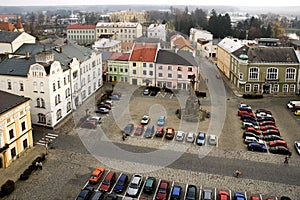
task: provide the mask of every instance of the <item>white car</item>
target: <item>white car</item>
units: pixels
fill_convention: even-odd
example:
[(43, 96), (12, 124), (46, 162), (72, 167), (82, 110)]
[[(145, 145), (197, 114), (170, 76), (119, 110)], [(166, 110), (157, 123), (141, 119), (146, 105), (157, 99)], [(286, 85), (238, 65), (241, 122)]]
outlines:
[(185, 134), (184, 131), (178, 131), (175, 137), (175, 140), (178, 141), (183, 141), (184, 139)]
[(242, 122), (242, 128), (245, 129), (248, 127), (252, 127), (256, 129), (259, 129), (259, 126), (257, 126), (249, 122)]
[(295, 141), (294, 144), (296, 150), (299, 155), (300, 155), (300, 141)]
[(195, 139), (195, 135), (194, 132), (190, 131), (191, 132), (188, 132), (186, 139), (187, 142), (193, 143)]
[(90, 121), (95, 121), (96, 123), (100, 123), (101, 119), (101, 117), (97, 116), (90, 116), (85, 120)]
[(273, 116), (264, 112), (259, 112), (261, 113), (256, 113), (256, 117), (260, 118), (265, 117), (271, 117)]
[(144, 178), (140, 175), (138, 174), (134, 174), (132, 178), (130, 183), (129, 184), (129, 185), (126, 192), (128, 196), (135, 197), (137, 196), (138, 192), (142, 182), (142, 178)]
[(148, 124), (150, 120), (150, 116), (148, 115), (144, 115), (141, 121), (142, 126), (143, 125), (147, 125)]
[(217, 145), (217, 136), (215, 135), (209, 135), (208, 139), (208, 143), (211, 145)]
[(248, 104), (241, 103), (239, 107), (239, 108), (244, 107), (242, 108), (252, 109), (251, 106), (247, 105)]
[(254, 137), (252, 137), (246, 136), (245, 140), (243, 141), (247, 144), (248, 144), (252, 142), (255, 142), (260, 144), (264, 144), (264, 141), (260, 139), (258, 139)]

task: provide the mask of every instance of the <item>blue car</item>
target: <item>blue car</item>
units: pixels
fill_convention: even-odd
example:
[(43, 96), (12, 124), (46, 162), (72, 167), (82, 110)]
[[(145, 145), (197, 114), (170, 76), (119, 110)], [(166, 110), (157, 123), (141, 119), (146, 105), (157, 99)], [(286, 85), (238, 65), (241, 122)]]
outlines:
[(252, 142), (248, 144), (248, 150), (262, 152), (267, 152), (267, 148), (264, 144), (260, 144), (255, 142)]
[(118, 179), (116, 184), (113, 190), (114, 192), (119, 193), (123, 192), (124, 191), (128, 181), (128, 176), (126, 174), (122, 173)]
[(256, 126), (258, 126), (258, 122), (250, 118), (246, 118), (241, 121), (246, 122), (247, 122), (251, 123)]
[(182, 187), (180, 186), (174, 185), (171, 193), (170, 200), (180, 200), (181, 198)]
[(165, 116), (160, 116), (157, 123), (158, 126), (164, 126), (165, 124)]
[(244, 194), (242, 193), (237, 192), (235, 193), (234, 194), (234, 200), (246, 200), (246, 198)]

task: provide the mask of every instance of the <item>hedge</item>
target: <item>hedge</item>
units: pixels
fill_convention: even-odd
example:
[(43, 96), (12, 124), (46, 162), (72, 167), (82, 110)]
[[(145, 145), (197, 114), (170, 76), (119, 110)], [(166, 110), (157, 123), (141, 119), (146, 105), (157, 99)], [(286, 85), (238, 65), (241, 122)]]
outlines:
[(4, 196), (8, 195), (13, 192), (15, 188), (15, 184), (14, 181), (10, 180), (7, 180), (1, 187), (1, 196)]

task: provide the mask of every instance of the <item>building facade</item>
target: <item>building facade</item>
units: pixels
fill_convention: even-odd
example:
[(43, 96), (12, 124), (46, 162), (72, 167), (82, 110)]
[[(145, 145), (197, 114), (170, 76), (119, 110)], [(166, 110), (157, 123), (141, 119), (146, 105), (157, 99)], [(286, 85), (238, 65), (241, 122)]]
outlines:
[(0, 164), (0, 168), (6, 168), (16, 159), (24, 152), (29, 148), (33, 146), (33, 142), (31, 122), (30, 113), (30, 99), (25, 97), (20, 96), (5, 92), (0, 90), (0, 96), (1, 94), (0, 103)]
[(123, 42), (133, 42), (134, 39), (142, 36), (142, 25), (138, 23), (130, 22), (98, 22), (96, 26), (96, 37), (99, 38), (111, 38), (122, 41)]
[(108, 81), (111, 82), (129, 83), (129, 61), (130, 53), (112, 53), (107, 61), (108, 69)]
[(247, 94), (251, 93), (274, 94), (296, 94), (299, 90), (299, 61), (293, 48), (289, 47), (265, 47), (257, 46), (253, 47), (243, 46), (232, 53), (231, 62), (230, 81), (239, 89), (240, 93)]
[[(101, 54), (98, 54), (87, 48), (70, 43), (62, 46), (49, 46), (45, 50), (45, 46), (37, 44), (25, 44), (15, 53), (13, 57), (5, 59), (0, 63), (0, 79), (1, 77), (0, 89), (9, 92), (31, 98), (31, 107), (32, 123), (52, 127), (56, 126), (60, 122), (74, 110), (75, 110), (91, 95), (102, 86), (102, 63)], [(33, 52), (33, 55), (29, 55), (29, 52)]]
[(165, 42), (166, 41), (166, 37), (167, 33), (166, 24), (151, 24), (147, 29), (147, 37), (150, 38), (156, 38), (160, 40)]
[(129, 11), (114, 12), (110, 13), (109, 14), (109, 18), (111, 22), (137, 22), (141, 24), (145, 23), (145, 22), (149, 21), (150, 17), (150, 16), (149, 12), (145, 11), (140, 12), (136, 11), (129, 10)]
[(67, 39), (75, 41), (79, 44), (91, 44), (95, 42), (96, 40), (96, 26), (94, 25), (88, 25), (76, 24), (72, 24), (67, 27)]
[(97, 51), (104, 52), (121, 52), (121, 41), (115, 40), (104, 38), (103, 38), (96, 41), (95, 42), (92, 46), (93, 49)]

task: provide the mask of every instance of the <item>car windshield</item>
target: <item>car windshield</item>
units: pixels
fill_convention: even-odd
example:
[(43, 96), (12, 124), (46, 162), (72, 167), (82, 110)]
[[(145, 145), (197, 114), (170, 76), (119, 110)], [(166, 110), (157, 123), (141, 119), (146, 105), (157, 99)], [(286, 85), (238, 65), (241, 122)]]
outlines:
[(118, 185), (123, 185), (125, 183), (121, 180), (120, 180), (115, 184)]
[(130, 186), (130, 188), (137, 189), (138, 187), (139, 186), (135, 183), (131, 183)]
[(147, 120), (149, 118), (147, 117), (143, 117), (142, 120)]
[(102, 184), (107, 185), (111, 184), (110, 183), (110, 181), (108, 180), (104, 180), (102, 183)]
[(98, 177), (95, 175), (91, 175), (91, 177), (89, 178), (94, 179)]
[(166, 193), (166, 189), (162, 188), (160, 188), (159, 191), (159, 193)]

